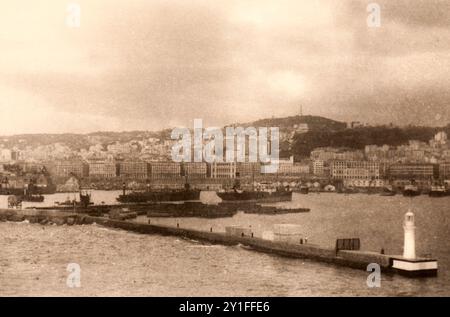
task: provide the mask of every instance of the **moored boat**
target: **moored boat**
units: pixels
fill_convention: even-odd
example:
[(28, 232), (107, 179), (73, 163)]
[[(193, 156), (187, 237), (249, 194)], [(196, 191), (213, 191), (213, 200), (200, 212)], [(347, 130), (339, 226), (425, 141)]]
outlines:
[(236, 202), (273, 202), (292, 201), (292, 191), (287, 190), (265, 191), (240, 191), (234, 190), (227, 192), (217, 192), (217, 195), (225, 202), (229, 201)]
[(21, 196), (22, 201), (27, 202), (43, 202), (45, 198), (43, 197), (45, 196), (38, 194), (40, 195), (25, 195)]
[(431, 186), (431, 191), (430, 189), (429, 196), (432, 197), (442, 197), (446, 196), (450, 194), (446, 189), (445, 186), (439, 185), (435, 185)]
[(419, 196), (421, 193), (419, 189), (416, 185), (405, 185), (403, 192), (403, 195), (406, 196), (412, 197), (415, 196)]
[(390, 186), (388, 187), (383, 188), (383, 189), (380, 194), (382, 196), (394, 196), (396, 195), (396, 191)]
[(119, 195), (116, 201), (123, 203), (141, 203), (150, 202), (173, 201), (177, 201), (200, 200), (200, 190), (185, 189), (180, 191), (155, 191), (137, 192), (133, 192), (126, 194)]
[(55, 204), (62, 207), (66, 207), (70, 206), (75, 207), (83, 207), (85, 208), (91, 205), (93, 205), (93, 202), (91, 202), (91, 193), (87, 190), (80, 190), (79, 195), (79, 201), (78, 201), (74, 198), (72, 201), (69, 197), (63, 202), (55, 202)]
[(301, 185), (303, 186), (300, 186), (299, 192), (302, 194), (308, 194), (309, 192), (309, 187), (305, 185)]

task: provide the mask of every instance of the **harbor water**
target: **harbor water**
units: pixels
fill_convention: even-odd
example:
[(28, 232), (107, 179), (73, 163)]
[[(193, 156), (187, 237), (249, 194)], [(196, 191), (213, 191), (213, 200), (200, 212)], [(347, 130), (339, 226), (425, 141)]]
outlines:
[[(152, 223), (200, 230), (220, 232), (230, 225), (250, 226), (257, 236), (272, 229), (274, 224), (291, 223), (300, 225), (309, 243), (333, 247), (337, 238), (361, 238), (361, 249), (378, 252), (383, 248), (387, 254), (401, 254), (403, 242), (402, 218), (410, 207), (416, 216), (416, 246), (418, 255), (431, 255), (439, 260), (439, 277), (414, 279), (388, 274), (381, 274), (381, 288), (369, 288), (366, 282), (370, 272), (341, 267), (305, 259), (291, 259), (257, 252), (238, 246), (209, 245), (179, 238), (137, 234), (124, 231), (105, 228), (97, 225), (57, 226), (7, 222), (0, 223), (0, 295), (6, 296), (23, 295), (112, 296), (116, 295), (131, 296), (415, 296), (450, 296), (450, 197), (434, 198), (423, 196), (408, 198), (400, 196), (386, 197), (376, 195), (323, 193), (306, 195), (294, 194), (292, 202), (278, 204), (285, 207), (309, 207), (312, 212), (280, 215), (260, 215), (239, 213), (233, 217), (217, 219), (183, 218), (151, 218)], [(81, 269), (81, 288), (69, 288), (66, 284), (68, 263), (78, 263)], [(119, 192), (93, 191), (92, 196), (95, 203), (113, 203)], [(29, 203), (25, 205), (51, 205), (56, 201), (65, 201), (68, 195), (73, 200), (73, 194), (55, 194), (47, 197), (43, 204)], [(209, 201), (217, 199), (213, 193), (202, 193), (202, 200)], [(6, 196), (0, 196), (0, 207), (6, 207)], [(136, 221), (148, 222), (147, 217), (141, 216)]]

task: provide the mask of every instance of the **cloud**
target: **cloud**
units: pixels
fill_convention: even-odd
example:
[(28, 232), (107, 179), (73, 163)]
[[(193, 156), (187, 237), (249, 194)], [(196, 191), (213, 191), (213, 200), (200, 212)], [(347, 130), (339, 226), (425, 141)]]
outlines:
[[(36, 3), (26, 2), (28, 10), (23, 10), (24, 2), (19, 0), (4, 6), (5, 19), (0, 19), (0, 33), (2, 56), (0, 63), (0, 102), (3, 112), (19, 111), (26, 126), (9, 124), (6, 117), (1, 116), (2, 133), (45, 132), (48, 126), (35, 124), (34, 118), (42, 113), (66, 123), (52, 127), (61, 132), (85, 132), (97, 130), (159, 129), (179, 125), (189, 125), (194, 118), (202, 118), (207, 125), (223, 125), (234, 121), (242, 122), (265, 117), (297, 114), (301, 103), (305, 112), (343, 120), (359, 120), (377, 123), (391, 121), (398, 123), (444, 124), (450, 119), (447, 112), (438, 110), (448, 108), (450, 58), (448, 1), (426, 1), (380, 0), (382, 23), (380, 28), (367, 28), (367, 1), (234, 0), (219, 3), (206, 0), (185, 1), (103, 0), (96, 1), (78, 0), (82, 9), (81, 27), (73, 30), (65, 25), (65, 5), (46, 0)], [(83, 120), (70, 122), (70, 117), (78, 117)]]

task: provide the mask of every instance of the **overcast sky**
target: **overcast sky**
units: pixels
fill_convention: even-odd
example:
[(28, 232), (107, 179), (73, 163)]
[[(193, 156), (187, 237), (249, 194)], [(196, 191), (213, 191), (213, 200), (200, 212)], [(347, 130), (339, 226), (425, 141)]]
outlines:
[(302, 104), (304, 114), (319, 115), (339, 120), (381, 123), (443, 125), (450, 121), (450, 0), (381, 0), (381, 27), (368, 28), (366, 5), (373, 1), (328, 0), (253, 0), (192, 0), (76, 0), (81, 8), (81, 23), (79, 29), (66, 26), (67, 5), (71, 1), (53, 0), (15, 0), (1, 3), (0, 11), (0, 134), (47, 132), (88, 132), (102, 130), (152, 130), (177, 126), (192, 126), (193, 118), (203, 118), (205, 125), (222, 125), (233, 122), (244, 122), (265, 117), (297, 115)]

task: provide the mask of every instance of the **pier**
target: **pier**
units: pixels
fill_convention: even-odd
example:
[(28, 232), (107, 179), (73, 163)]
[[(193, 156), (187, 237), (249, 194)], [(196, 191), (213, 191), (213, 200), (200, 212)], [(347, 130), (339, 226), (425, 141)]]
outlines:
[(0, 209), (0, 221), (22, 221), (27, 220), (33, 223), (45, 224), (49, 223), (73, 225), (78, 224), (95, 224), (111, 228), (115, 228), (143, 234), (154, 234), (180, 237), (214, 244), (231, 245), (241, 245), (253, 250), (266, 253), (294, 258), (306, 258), (314, 260), (352, 268), (366, 270), (368, 265), (372, 263), (378, 264), (383, 272), (391, 272), (413, 277), (422, 276), (437, 276), (437, 260), (430, 258), (420, 258), (397, 255), (390, 255), (374, 252), (355, 250), (345, 250), (320, 246), (310, 243), (297, 243), (276, 241), (254, 237), (252, 233), (233, 234), (220, 232), (205, 231), (150, 224), (84, 215), (73, 213), (48, 210), (24, 210)]

